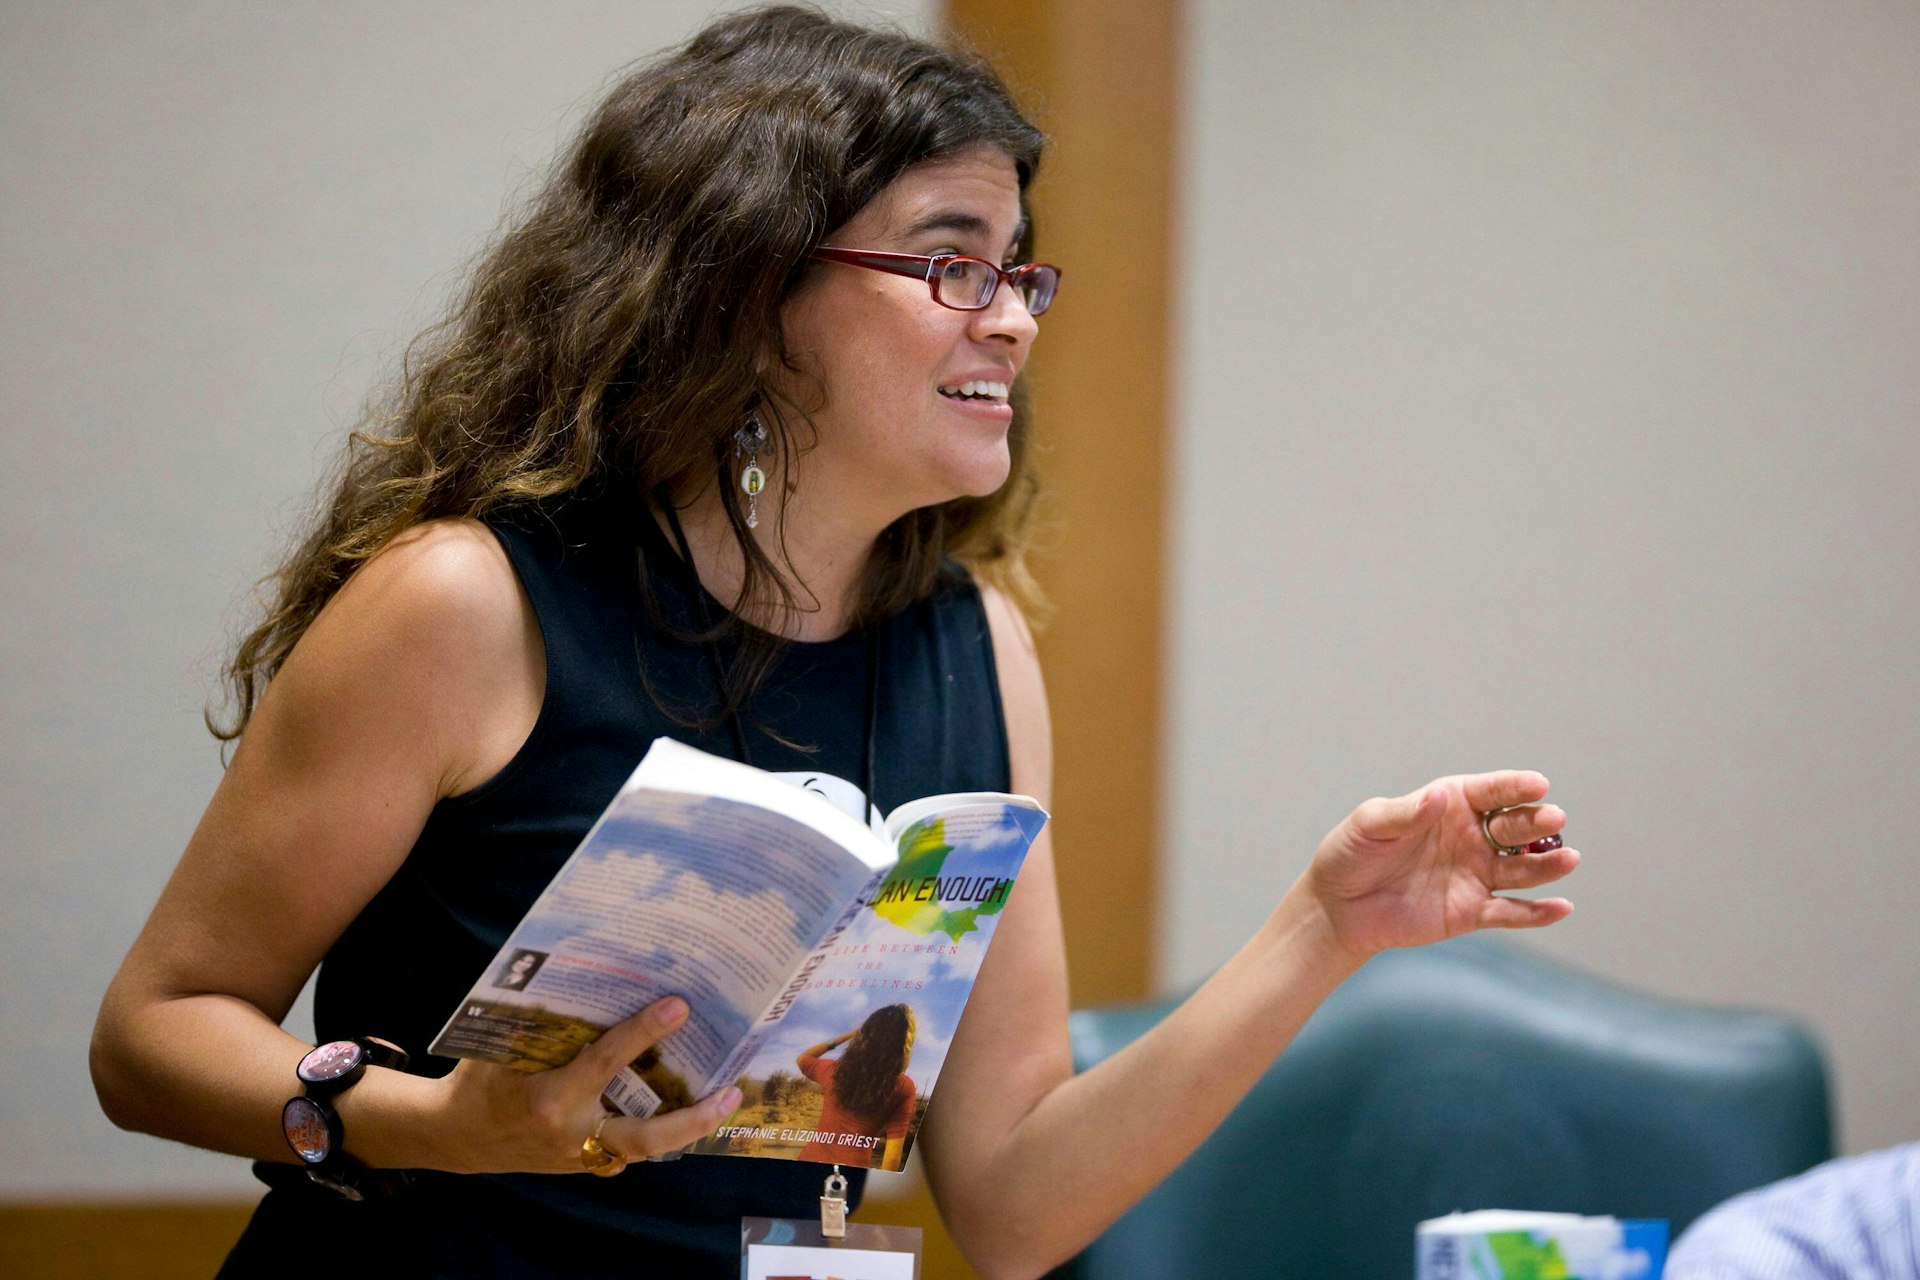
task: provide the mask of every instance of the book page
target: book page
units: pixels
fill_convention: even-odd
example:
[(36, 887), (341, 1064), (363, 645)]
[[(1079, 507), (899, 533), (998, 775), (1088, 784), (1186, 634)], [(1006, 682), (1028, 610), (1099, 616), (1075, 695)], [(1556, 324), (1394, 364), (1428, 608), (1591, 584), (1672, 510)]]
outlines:
[(915, 824), (925, 819), (972, 808), (996, 809), (1009, 805), (1039, 811), (1045, 818), (1045, 812), (1033, 797), (1017, 794), (993, 792), (961, 792), (926, 797), (900, 805), (888, 814), (877, 830), (890, 845), (897, 848), (901, 837)]
[[(663, 1102), (682, 1106), (719, 1065), (873, 873), (832, 838), (781, 813), (731, 799), (638, 787), (623, 790), (519, 925), (434, 1044), (432, 1051), (534, 1069), (563, 1065), (610, 1026), (667, 994), (680, 994), (692, 1008), (686, 1024), (648, 1056), (646, 1081)], [(768, 782), (785, 797), (803, 794), (784, 783)], [(864, 836), (858, 824), (835, 812), (846, 825)]]
[[(1033, 801), (1013, 797), (966, 797), (970, 803), (913, 821), (899, 836), (900, 859), (813, 968), (773, 1025), (757, 1029), (764, 1038), (738, 1078), (744, 1105), (714, 1137), (695, 1144), (693, 1153), (772, 1156), (897, 1170), (903, 1164), (995, 929), (1011, 894), (1028, 849), (1048, 817)], [(872, 1074), (871, 1053), (892, 1052), (900, 1061), (892, 1101), (865, 1115), (846, 1101), (846, 1082), (830, 1097), (841, 1068), (852, 1059), (855, 1073)], [(878, 1039), (892, 1026), (893, 1046), (882, 1051)], [(900, 1047), (898, 1027), (911, 1027), (908, 1043)], [(853, 1032), (855, 1039), (823, 1049)]]
[(740, 800), (795, 819), (839, 843), (847, 852), (877, 871), (895, 861), (890, 839), (876, 845), (858, 787), (820, 772), (771, 773), (663, 738), (655, 741), (622, 792), (642, 787)]

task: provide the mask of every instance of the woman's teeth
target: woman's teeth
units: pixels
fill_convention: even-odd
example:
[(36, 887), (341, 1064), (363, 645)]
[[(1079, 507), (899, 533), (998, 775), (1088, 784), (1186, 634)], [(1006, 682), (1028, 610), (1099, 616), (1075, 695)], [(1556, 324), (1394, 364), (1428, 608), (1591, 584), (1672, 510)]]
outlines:
[(1005, 403), (1009, 395), (1009, 385), (1002, 382), (971, 380), (960, 384), (939, 388), (940, 393), (951, 398), (974, 399), (982, 399)]

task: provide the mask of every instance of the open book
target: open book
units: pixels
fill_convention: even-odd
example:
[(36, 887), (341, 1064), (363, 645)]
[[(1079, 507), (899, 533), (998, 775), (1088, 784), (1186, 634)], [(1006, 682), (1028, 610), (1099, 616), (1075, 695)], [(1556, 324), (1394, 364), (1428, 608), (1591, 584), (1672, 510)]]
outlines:
[[(732, 1083), (742, 1088), (743, 1103), (718, 1134), (693, 1146), (692, 1153), (754, 1155), (896, 1169), (902, 1167), (990, 940), (1029, 847), (1049, 816), (1030, 798), (994, 793), (935, 795), (862, 822), (823, 792), (660, 738), (515, 930), (432, 1044), (430, 1052), (536, 1070), (564, 1065), (608, 1028), (661, 997), (677, 993), (691, 1006), (687, 1023), (609, 1082), (604, 1101), (628, 1114), (646, 1116), (682, 1107)], [(856, 789), (827, 778), (824, 791)]]

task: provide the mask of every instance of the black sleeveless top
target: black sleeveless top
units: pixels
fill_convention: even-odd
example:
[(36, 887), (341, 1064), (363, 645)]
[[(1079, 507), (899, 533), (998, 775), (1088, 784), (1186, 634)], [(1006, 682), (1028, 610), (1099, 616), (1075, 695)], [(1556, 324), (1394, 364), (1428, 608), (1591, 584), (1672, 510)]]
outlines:
[[(718, 755), (738, 756), (733, 730), (718, 719), (719, 683), (706, 647), (679, 639), (725, 609), (700, 589), (647, 511), (575, 503), (489, 518), (536, 612), (546, 654), (546, 690), (535, 727), (510, 764), (479, 788), (437, 804), (404, 864), (340, 937), (320, 967), (314, 1011), (319, 1041), (372, 1033), (396, 1041), (412, 1053), (416, 1071), (444, 1075), (454, 1062), (426, 1056), (427, 1045), (656, 737), (671, 737)], [(424, 1174), (408, 1196), (374, 1207), (331, 1203), (293, 1183), (272, 1191), (248, 1233), (285, 1274), (290, 1228), (311, 1246), (312, 1232), (356, 1234), (355, 1221), (383, 1217), (424, 1251), (408, 1268), (416, 1274), (594, 1275), (600, 1257), (609, 1276), (737, 1275), (741, 1216), (817, 1217), (825, 1165), (724, 1157), (688, 1157), (664, 1163), (636, 1163), (618, 1177)], [(988, 627), (979, 593), (962, 568), (948, 566), (933, 597), (878, 625), (876, 634), (786, 645), (742, 720), (753, 765), (772, 770), (823, 770), (863, 786), (870, 655), (876, 663), (872, 798), (884, 812), (912, 798), (949, 791), (1010, 789), (1008, 750)], [(247, 1275), (245, 1238), (224, 1274)], [(857, 1200), (865, 1171), (847, 1171)]]

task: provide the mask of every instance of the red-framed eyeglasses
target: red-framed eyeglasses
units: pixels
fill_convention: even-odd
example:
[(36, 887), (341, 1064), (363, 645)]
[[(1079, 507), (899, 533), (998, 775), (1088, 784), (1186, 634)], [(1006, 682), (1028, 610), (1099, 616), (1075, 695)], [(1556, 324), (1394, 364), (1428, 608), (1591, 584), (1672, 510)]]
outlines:
[(1056, 265), (1036, 262), (1004, 269), (984, 259), (954, 254), (920, 255), (820, 245), (809, 256), (820, 261), (860, 267), (925, 280), (935, 303), (963, 312), (989, 308), (1002, 282), (1009, 284), (1032, 316), (1040, 316), (1050, 307), (1057, 292), (1062, 272)]

